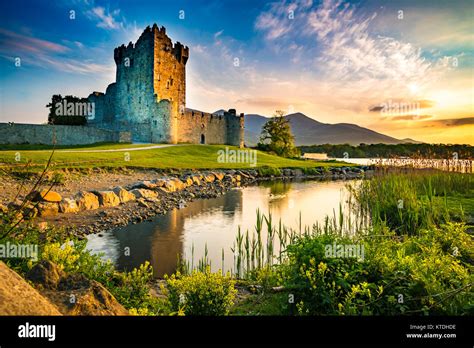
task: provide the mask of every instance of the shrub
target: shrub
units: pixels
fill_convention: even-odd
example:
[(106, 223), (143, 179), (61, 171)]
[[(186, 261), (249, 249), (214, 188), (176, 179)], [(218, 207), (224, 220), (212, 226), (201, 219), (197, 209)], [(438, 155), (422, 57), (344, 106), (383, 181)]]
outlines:
[(85, 249), (86, 245), (86, 241), (66, 242), (62, 246), (58, 243), (52, 243), (45, 246), (41, 258), (46, 259), (56, 264), (67, 273), (77, 273), (82, 274), (89, 279), (96, 280), (106, 287), (125, 308), (129, 309), (131, 314), (136, 315), (156, 315), (163, 312), (164, 305), (157, 299), (151, 296), (149, 284), (153, 277), (153, 271), (148, 261), (129, 272), (119, 272), (115, 270), (113, 264), (109, 261), (103, 261), (100, 255), (94, 255)]
[(324, 246), (333, 242), (355, 244), (351, 239), (328, 235), (304, 236), (299, 238), (287, 248), (288, 262), (280, 267), (282, 282), (286, 289), (294, 294), (299, 314), (324, 315), (369, 315), (434, 314), (455, 315), (466, 314), (472, 311), (473, 296), (469, 262), (472, 262), (472, 238), (466, 233), (464, 224), (448, 224), (422, 231), (418, 236), (407, 237), (401, 241), (392, 234), (364, 239), (364, 261), (353, 258), (327, 258), (324, 252)]
[(262, 167), (257, 169), (259, 176), (265, 176), (263, 177), (274, 176), (281, 176), (282, 174), (280, 169), (275, 167)]
[(41, 259), (49, 260), (57, 265), (67, 273), (80, 273), (90, 279), (96, 280), (106, 284), (115, 271), (113, 265), (110, 261), (103, 261), (100, 255), (94, 255), (86, 250), (86, 240), (81, 241), (67, 241), (61, 245), (59, 242), (44, 245), (41, 255)]
[(203, 272), (195, 270), (189, 275), (182, 275), (178, 273), (166, 278), (167, 284), (168, 299), (171, 309), (176, 312), (183, 312), (187, 315), (211, 315), (215, 316), (228, 314), (229, 310), (232, 305), (237, 291), (234, 287), (234, 282), (229, 275), (224, 276), (220, 273), (211, 273), (209, 266)]

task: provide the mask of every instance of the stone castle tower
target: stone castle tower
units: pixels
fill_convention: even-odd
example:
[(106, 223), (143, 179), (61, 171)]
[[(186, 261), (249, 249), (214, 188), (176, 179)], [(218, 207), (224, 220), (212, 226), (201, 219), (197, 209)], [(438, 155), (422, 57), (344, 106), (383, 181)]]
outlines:
[(186, 66), (189, 56), (189, 48), (179, 42), (173, 43), (167, 35), (164, 27), (159, 28), (155, 25), (146, 28), (135, 44), (122, 45), (114, 50), (114, 58), (116, 65), (116, 82), (109, 85), (105, 93), (93, 92), (88, 98), (95, 106), (95, 118), (89, 121), (89, 125), (100, 128), (131, 132), (133, 141), (159, 143), (192, 143), (225, 144), (243, 146), (243, 129), (244, 119), (243, 114), (237, 116), (235, 110), (213, 114), (186, 108)]

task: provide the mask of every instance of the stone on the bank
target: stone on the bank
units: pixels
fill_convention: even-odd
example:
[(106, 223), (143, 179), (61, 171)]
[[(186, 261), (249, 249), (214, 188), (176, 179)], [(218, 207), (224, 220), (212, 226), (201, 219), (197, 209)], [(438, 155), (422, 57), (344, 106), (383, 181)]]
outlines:
[(76, 198), (77, 204), (80, 210), (91, 210), (98, 209), (99, 207), (99, 201), (98, 197), (94, 193), (85, 191), (82, 191), (77, 194), (75, 198)]
[(204, 175), (204, 181), (208, 183), (211, 183), (215, 181), (215, 176), (211, 173), (209, 173)]
[(159, 179), (157, 179), (154, 181), (158, 188), (159, 187), (164, 187), (165, 185), (166, 180), (161, 178)]
[(222, 181), (224, 178), (225, 174), (221, 172), (214, 172), (212, 173), (218, 181)]
[(243, 178), (247, 179), (251, 179), (251, 176), (248, 174), (242, 171), (238, 171), (238, 174)]
[(130, 192), (119, 186), (113, 189), (113, 191), (119, 198), (121, 203), (125, 203), (129, 201), (132, 201), (136, 199), (135, 195)]
[(199, 176), (198, 175), (195, 175), (191, 176), (191, 178), (194, 184), (198, 186), (202, 185), (201, 184), (201, 180)]
[(149, 181), (140, 181), (132, 186), (132, 189), (154, 189), (160, 186), (156, 183)]
[(21, 211), (22, 216), (25, 218), (32, 218), (36, 217), (38, 213), (38, 209), (36, 208), (34, 204), (27, 202), (24, 206)]
[(41, 216), (49, 216), (56, 215), (59, 211), (59, 206), (57, 203), (47, 202), (39, 202), (37, 206), (38, 214)]
[(29, 194), (28, 193), (27, 199), (28, 199), (35, 202), (41, 201), (46, 202), (53, 202), (57, 203), (61, 201), (62, 199), (61, 195), (58, 193), (50, 190), (49, 193), (47, 189), (43, 189), (45, 190), (38, 191), (34, 191)]
[(151, 190), (143, 189), (135, 189), (130, 191), (136, 198), (153, 199), (157, 198), (157, 193)]
[(194, 183), (192, 178), (188, 176), (189, 177), (187, 177), (182, 181), (185, 182), (188, 187), (193, 185), (193, 183)]
[(145, 199), (141, 198), (140, 197), (137, 201), (139, 206), (146, 208), (149, 208), (149, 206), (146, 202)]
[(237, 182), (236, 181), (236, 180), (233, 175), (229, 174), (226, 174), (224, 177), (224, 181), (229, 181), (233, 183)]
[(120, 203), (120, 198), (112, 191), (98, 191), (96, 193), (99, 199), (99, 202), (100, 206), (107, 207), (111, 207), (118, 206)]
[(77, 204), (76, 200), (68, 198), (63, 198), (63, 199), (59, 204), (59, 209), (61, 213), (74, 213), (79, 211), (79, 208)]
[(186, 184), (185, 184), (180, 180), (177, 178), (172, 178), (165, 181), (165, 183), (164, 188), (169, 192), (174, 192), (182, 190), (186, 188)]

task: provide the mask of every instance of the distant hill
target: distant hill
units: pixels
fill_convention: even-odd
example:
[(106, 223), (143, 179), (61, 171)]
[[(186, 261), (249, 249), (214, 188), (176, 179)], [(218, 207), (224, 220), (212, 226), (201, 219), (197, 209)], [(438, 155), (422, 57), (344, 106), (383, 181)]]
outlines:
[[(346, 123), (329, 124), (319, 122), (301, 113), (295, 113), (284, 116), (290, 123), (293, 134), (295, 137), (296, 146), (305, 145), (334, 144), (344, 144), (359, 145), (360, 143), (373, 144), (382, 143), (386, 144), (413, 143), (420, 143), (411, 139), (397, 139), (354, 124)], [(261, 115), (253, 114), (249, 114), (245, 116), (245, 141), (248, 146), (253, 146), (257, 144), (261, 131), (263, 125), (270, 119)]]

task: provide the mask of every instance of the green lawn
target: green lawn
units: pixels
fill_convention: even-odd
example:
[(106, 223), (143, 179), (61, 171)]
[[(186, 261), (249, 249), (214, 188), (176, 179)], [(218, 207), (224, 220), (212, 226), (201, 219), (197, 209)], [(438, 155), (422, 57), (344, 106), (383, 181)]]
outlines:
[[(218, 163), (218, 150), (224, 150), (227, 146), (231, 151), (239, 148), (225, 145), (181, 145), (147, 150), (107, 152), (89, 152), (85, 150), (116, 149), (122, 149), (149, 146), (151, 144), (103, 144), (98, 146), (80, 147), (77, 152), (64, 152), (65, 148), (55, 151), (52, 161), (52, 169), (69, 168), (115, 168), (119, 167), (138, 168), (155, 168), (164, 169), (168, 168), (183, 169), (243, 168), (253, 168), (247, 163)], [(52, 150), (31, 150), (28, 145), (24, 151), (18, 148), (14, 150), (0, 151), (0, 167), (7, 169), (18, 169), (30, 162), (33, 170), (40, 170), (47, 162)], [(343, 162), (320, 162), (304, 160), (296, 160), (283, 158), (258, 151), (256, 167), (266, 167), (295, 168), (351, 165)], [(20, 154), (20, 161), (16, 161), (14, 157)]]

